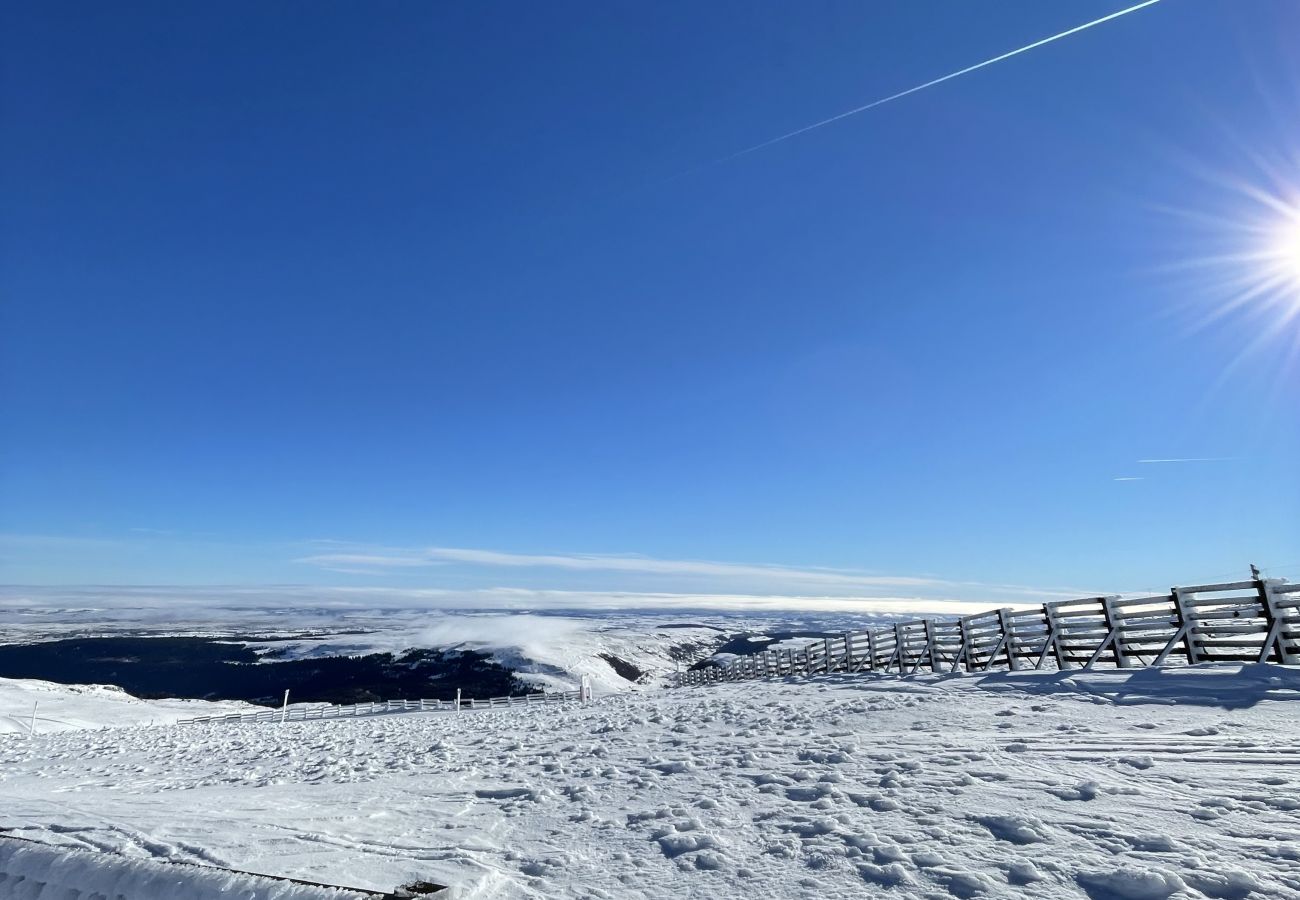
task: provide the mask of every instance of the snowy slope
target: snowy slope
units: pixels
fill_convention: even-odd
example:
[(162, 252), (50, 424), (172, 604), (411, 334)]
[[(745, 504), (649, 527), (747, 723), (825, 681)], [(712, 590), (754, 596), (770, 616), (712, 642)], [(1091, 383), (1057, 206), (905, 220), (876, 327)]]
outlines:
[(115, 686), (101, 685), (66, 685), (37, 680), (0, 678), (0, 734), (17, 732), (26, 735), (30, 730), (34, 704), (36, 713), (35, 728), (37, 733), (109, 726), (167, 724), (194, 716), (221, 714), (261, 709), (241, 702), (212, 702), (174, 699), (144, 700), (133, 697)]
[(188, 900), (349, 900), (370, 900), (379, 895), (318, 886), (288, 883), (208, 867), (172, 865), (118, 857), (107, 860), (104, 853), (44, 846), (30, 841), (7, 840), (0, 835), (0, 896), (10, 900), (135, 900), (142, 897), (181, 898)]
[[(679, 661), (691, 654), (704, 658), (725, 636), (718, 628), (687, 623), (685, 627), (659, 628), (643, 619), (492, 613), (433, 614), (425, 614), (410, 623), (391, 623), (381, 631), (353, 635), (307, 638), (253, 646), (276, 651), (286, 659), (385, 652), (399, 653), (410, 648), (480, 651), (514, 672), (524, 682), (544, 691), (575, 690), (584, 674), (590, 678), (597, 693), (636, 690), (658, 682), (679, 668)], [(640, 677), (629, 678), (617, 669), (629, 664)]]
[(583, 706), (238, 727), (139, 728), (0, 738), (0, 825), (26, 837), (144, 857), (205, 861), (255, 871), (382, 889), (420, 877), (457, 886), (455, 897), (747, 897), (881, 897), (1300, 898), (1300, 672), (1269, 666), (911, 678), (840, 676), (801, 682), (756, 682), (612, 695)]

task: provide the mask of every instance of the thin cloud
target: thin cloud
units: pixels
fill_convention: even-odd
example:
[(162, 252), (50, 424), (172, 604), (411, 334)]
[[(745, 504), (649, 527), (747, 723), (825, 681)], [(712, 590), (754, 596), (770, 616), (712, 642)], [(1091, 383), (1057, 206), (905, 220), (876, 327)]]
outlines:
[(614, 572), (648, 575), (760, 579), (772, 579), (845, 586), (896, 587), (932, 587), (956, 584), (948, 580), (911, 576), (885, 576), (823, 568), (802, 568), (764, 564), (741, 564), (702, 560), (675, 560), (641, 556), (622, 556), (591, 554), (525, 554), (469, 548), (430, 547), (418, 549), (360, 553), (326, 553), (301, 558), (295, 561), (330, 568), (412, 568), (453, 564), (493, 568), (539, 568), (571, 571)]
[(1232, 461), (1235, 458), (1229, 457), (1204, 457), (1200, 458), (1158, 458), (1140, 459), (1136, 461), (1141, 464), (1168, 464), (1191, 463)]
[(1112, 479), (1117, 482), (1129, 482), (1145, 480), (1144, 477), (1138, 476), (1119, 476)]
[[(315, 554), (293, 560), (340, 574), (371, 575), (400, 571), (412, 572), (435, 566), (509, 570), (530, 569), (578, 573), (613, 573), (631, 578), (679, 579), (673, 587), (689, 585), (704, 594), (723, 593), (739, 588), (746, 592), (804, 596), (822, 592), (853, 597), (857, 592), (912, 592), (951, 596), (974, 594), (989, 596), (1073, 597), (1089, 593), (1076, 589), (1062, 590), (906, 575), (883, 575), (863, 571), (817, 567), (797, 567), (774, 564), (748, 564), (701, 560), (677, 560), (635, 555), (513, 553), (487, 549), (438, 547), (416, 548), (384, 548), (355, 546), (352, 552)], [(619, 590), (633, 587), (627, 584), (620, 584)]]

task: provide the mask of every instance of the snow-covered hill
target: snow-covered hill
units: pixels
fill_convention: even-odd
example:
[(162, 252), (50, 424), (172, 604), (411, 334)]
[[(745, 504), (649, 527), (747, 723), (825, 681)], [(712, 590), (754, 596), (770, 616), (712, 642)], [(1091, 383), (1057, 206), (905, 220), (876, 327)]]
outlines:
[(35, 733), (112, 726), (167, 724), (190, 717), (248, 711), (257, 708), (245, 703), (170, 699), (144, 700), (131, 696), (115, 686), (103, 685), (68, 685), (36, 680), (0, 678), (0, 733), (29, 734), (35, 713)]
[(514, 672), (523, 682), (541, 690), (574, 690), (586, 674), (599, 694), (632, 690), (662, 683), (663, 677), (708, 654), (724, 640), (730, 629), (689, 621), (664, 623), (641, 617), (556, 616), (501, 613), (422, 614), (418, 620), (389, 624), (381, 630), (352, 634), (334, 634), (256, 645), (285, 659), (384, 652), (398, 653), (411, 648), (479, 651)]
[(421, 877), (458, 886), (453, 897), (1040, 898), (1300, 898), (1300, 754), (1293, 739), (1300, 716), (1300, 672), (1272, 666), (909, 678), (843, 676), (800, 682), (755, 682), (611, 695), (589, 705), (262, 726), (138, 728), (0, 738), (0, 826), (26, 837), (140, 857), (176, 858), (379, 889)]

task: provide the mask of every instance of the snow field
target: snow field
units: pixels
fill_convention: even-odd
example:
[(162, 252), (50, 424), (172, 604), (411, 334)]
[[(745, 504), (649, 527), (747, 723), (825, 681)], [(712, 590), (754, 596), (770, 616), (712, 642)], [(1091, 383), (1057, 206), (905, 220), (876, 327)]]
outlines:
[(144, 858), (180, 859), (381, 890), (420, 878), (457, 886), (452, 897), (747, 897), (1076, 897), (1104, 900), (1219, 898), (1300, 898), (1300, 672), (1272, 666), (898, 679), (862, 676), (743, 683), (609, 696), (588, 705), (268, 725), (137, 728), (0, 738), (0, 825), (24, 837)]

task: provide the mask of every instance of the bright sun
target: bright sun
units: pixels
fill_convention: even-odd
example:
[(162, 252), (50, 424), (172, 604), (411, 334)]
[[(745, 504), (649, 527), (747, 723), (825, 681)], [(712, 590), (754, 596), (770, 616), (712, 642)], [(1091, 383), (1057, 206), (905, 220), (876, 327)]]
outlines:
[(1282, 218), (1277, 225), (1277, 230), (1268, 253), (1268, 268), (1272, 269), (1270, 276), (1275, 278), (1281, 291), (1289, 293), (1292, 306), (1300, 305), (1300, 211), (1292, 210), (1290, 215)]
[(1270, 177), (1271, 188), (1233, 178), (1213, 179), (1223, 195), (1223, 202), (1198, 210), (1170, 210), (1194, 225), (1199, 238), (1184, 245), (1183, 261), (1174, 268), (1189, 276), (1189, 295), (1200, 310), (1200, 325), (1205, 326), (1233, 317), (1249, 322), (1259, 341), (1283, 336), (1300, 352), (1300, 334), (1295, 326), (1300, 323), (1300, 191), (1278, 188), (1279, 179)]

